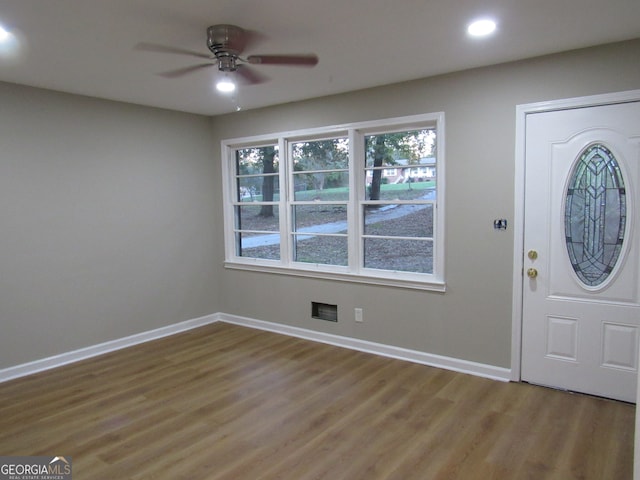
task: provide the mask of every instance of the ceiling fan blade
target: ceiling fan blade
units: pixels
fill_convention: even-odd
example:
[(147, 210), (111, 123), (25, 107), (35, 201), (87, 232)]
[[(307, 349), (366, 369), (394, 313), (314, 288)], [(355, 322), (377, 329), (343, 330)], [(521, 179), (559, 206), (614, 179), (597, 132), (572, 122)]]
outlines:
[(165, 72), (159, 73), (159, 75), (167, 78), (176, 78), (181, 77), (205, 68), (216, 66), (214, 63), (207, 63), (203, 64), (200, 64), (169, 71)]
[(248, 30), (244, 30), (245, 41), (244, 50), (250, 50), (260, 43), (267, 41), (267, 36), (260, 32), (252, 30)]
[(247, 62), (251, 64), (274, 65), (301, 66), (302, 67), (314, 67), (318, 62), (318, 57), (313, 54), (304, 54), (300, 55), (252, 55), (247, 58)]
[(270, 79), (267, 76), (246, 65), (238, 65), (237, 68), (236, 73), (240, 76), (243, 83), (250, 84), (259, 84), (267, 82)]
[(152, 52), (159, 53), (167, 53), (176, 54), (187, 55), (199, 58), (212, 59), (211, 55), (177, 47), (163, 45), (151, 43), (142, 42), (135, 45), (134, 49), (136, 50)]

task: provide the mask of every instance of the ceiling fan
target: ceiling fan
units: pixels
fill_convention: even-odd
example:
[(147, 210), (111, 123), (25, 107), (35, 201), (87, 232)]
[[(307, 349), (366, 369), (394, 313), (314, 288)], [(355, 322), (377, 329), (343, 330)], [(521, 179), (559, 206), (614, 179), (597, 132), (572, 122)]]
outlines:
[(258, 84), (267, 81), (268, 77), (249, 65), (263, 65), (313, 67), (318, 63), (318, 58), (315, 54), (281, 55), (250, 55), (245, 58), (240, 56), (246, 48), (251, 46), (260, 38), (258, 34), (234, 25), (222, 24), (207, 27), (207, 47), (213, 55), (188, 50), (176, 47), (147, 43), (139, 43), (135, 49), (155, 52), (179, 54), (208, 59), (208, 62), (160, 73), (164, 77), (175, 78), (190, 74), (199, 70), (216, 66), (220, 72), (229, 73), (236, 72), (246, 84)]

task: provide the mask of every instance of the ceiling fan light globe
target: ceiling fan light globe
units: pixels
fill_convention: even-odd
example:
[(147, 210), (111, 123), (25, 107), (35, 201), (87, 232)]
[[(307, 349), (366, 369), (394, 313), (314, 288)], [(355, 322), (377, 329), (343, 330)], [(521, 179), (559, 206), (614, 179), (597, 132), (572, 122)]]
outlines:
[(216, 88), (219, 92), (224, 93), (231, 93), (235, 91), (236, 87), (235, 83), (232, 81), (228, 79), (224, 79), (219, 81), (216, 83)]

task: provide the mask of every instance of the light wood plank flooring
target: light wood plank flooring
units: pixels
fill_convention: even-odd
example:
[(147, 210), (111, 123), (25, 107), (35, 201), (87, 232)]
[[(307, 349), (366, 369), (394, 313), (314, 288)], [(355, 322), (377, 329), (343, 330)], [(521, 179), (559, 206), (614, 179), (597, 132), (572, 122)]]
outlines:
[(219, 323), (0, 385), (0, 455), (60, 455), (73, 457), (73, 479), (226, 479), (344, 480), (411, 479), (632, 479), (634, 406), (627, 404), (523, 384), (504, 383), (227, 324)]

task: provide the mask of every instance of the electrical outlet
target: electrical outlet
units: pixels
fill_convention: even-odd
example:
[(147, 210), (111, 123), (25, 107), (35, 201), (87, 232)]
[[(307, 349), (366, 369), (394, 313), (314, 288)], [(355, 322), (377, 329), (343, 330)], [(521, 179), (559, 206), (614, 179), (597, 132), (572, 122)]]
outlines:
[(363, 323), (363, 309), (361, 308), (355, 308), (354, 310), (355, 322)]

